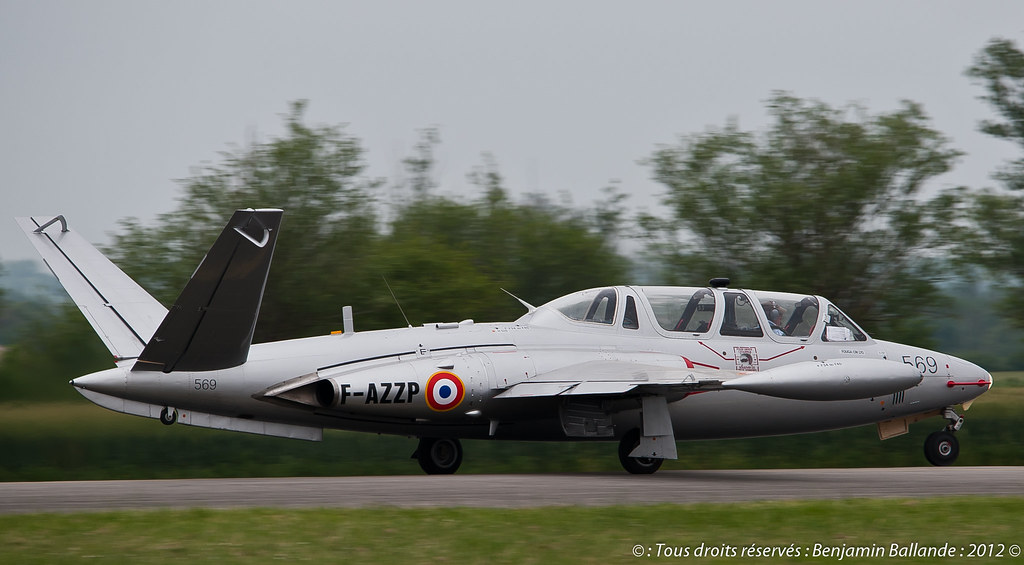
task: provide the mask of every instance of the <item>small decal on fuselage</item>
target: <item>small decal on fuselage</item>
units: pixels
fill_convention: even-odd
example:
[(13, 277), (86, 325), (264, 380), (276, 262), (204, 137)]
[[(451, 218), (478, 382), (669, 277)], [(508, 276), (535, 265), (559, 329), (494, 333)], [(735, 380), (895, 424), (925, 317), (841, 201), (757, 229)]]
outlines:
[(734, 347), (734, 356), (737, 371), (759, 371), (759, 364), (756, 347)]
[(425, 398), (428, 405), (432, 410), (440, 412), (450, 411), (458, 406), (462, 401), (465, 395), (465, 387), (463, 381), (454, 373), (447, 371), (439, 371), (430, 376), (426, 384)]

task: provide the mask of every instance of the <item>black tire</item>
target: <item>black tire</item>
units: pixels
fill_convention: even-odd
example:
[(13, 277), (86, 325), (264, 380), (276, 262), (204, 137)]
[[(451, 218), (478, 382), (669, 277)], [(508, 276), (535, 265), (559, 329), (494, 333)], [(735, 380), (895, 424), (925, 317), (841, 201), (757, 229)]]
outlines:
[(440, 474), (452, 474), (456, 472), (461, 464), (463, 456), (462, 446), (458, 439), (440, 438), (421, 438), (416, 454), (419, 463), (424, 472), (431, 475)]
[(634, 428), (625, 434), (625, 435), (620, 441), (618, 451), (620, 462), (624, 469), (632, 474), (653, 474), (660, 468), (664, 460), (659, 458), (636, 458), (628, 456), (640, 443), (641, 432), (638, 428)]
[(160, 412), (160, 422), (165, 425), (171, 425), (177, 422), (177, 414), (176, 410), (170, 410), (167, 406)]
[(926, 459), (932, 464), (938, 466), (946, 466), (951, 464), (957, 459), (959, 452), (959, 442), (953, 433), (946, 431), (937, 431), (928, 436), (924, 444), (924, 451)]

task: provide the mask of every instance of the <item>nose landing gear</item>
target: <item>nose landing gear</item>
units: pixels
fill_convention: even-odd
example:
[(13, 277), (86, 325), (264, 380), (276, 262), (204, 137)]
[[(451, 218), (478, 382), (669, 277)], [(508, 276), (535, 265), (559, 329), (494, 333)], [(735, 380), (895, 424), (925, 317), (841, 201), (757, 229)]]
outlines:
[(943, 430), (934, 432), (927, 437), (924, 446), (924, 451), (926, 459), (932, 464), (938, 466), (944, 466), (952, 464), (958, 456), (959, 452), (959, 442), (953, 433)]
[(944, 430), (934, 432), (927, 437), (924, 446), (925, 457), (932, 464), (938, 466), (946, 466), (952, 464), (957, 458), (959, 454), (959, 443), (954, 433), (962, 427), (964, 419), (951, 408), (945, 408), (943, 415), (949, 423)]

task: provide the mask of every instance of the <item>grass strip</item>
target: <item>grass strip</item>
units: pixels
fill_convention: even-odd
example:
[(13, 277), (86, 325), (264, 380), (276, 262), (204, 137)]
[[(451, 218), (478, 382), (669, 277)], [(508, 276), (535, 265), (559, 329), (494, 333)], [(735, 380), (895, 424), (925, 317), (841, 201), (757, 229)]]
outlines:
[[(92, 514), (0, 516), (0, 563), (78, 563), (86, 559), (107, 563), (262, 563), (274, 561), (336, 563), (631, 563), (668, 560), (697, 563), (817, 563), (839, 561), (836, 556), (823, 557), (817, 548), (860, 549), (884, 553), (884, 558), (844, 556), (842, 563), (935, 563), (935, 557), (890, 556), (892, 543), (902, 548), (951, 546), (956, 553), (951, 562), (1002, 563), (1019, 561), (1009, 554), (1011, 544), (1024, 544), (1024, 535), (1019, 527), (1024, 498), (951, 497), (920, 500), (858, 500), (524, 509), (398, 509), (394, 508), (283, 510), (272, 509), (117, 512)], [(799, 549), (800, 557), (752, 557), (741, 554), (753, 546), (760, 552)], [(985, 545), (985, 556), (967, 557), (979, 545)], [(640, 546), (640, 558), (633, 556), (634, 546)], [(1002, 550), (1002, 557), (987, 555)], [(718, 554), (707, 558), (696, 553)]]

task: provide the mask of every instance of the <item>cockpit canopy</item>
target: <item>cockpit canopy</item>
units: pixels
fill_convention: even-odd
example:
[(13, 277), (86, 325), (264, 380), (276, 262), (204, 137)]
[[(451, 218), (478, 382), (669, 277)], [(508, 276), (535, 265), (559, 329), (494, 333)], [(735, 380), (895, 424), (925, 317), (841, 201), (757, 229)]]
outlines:
[(868, 337), (858, 326), (830, 302), (820, 297), (788, 293), (711, 288), (645, 286), (641, 287), (614, 287), (590, 289), (564, 296), (546, 304), (543, 308), (556, 311), (567, 320), (607, 327), (620, 327), (627, 330), (641, 330), (643, 325), (637, 309), (647, 310), (648, 318), (656, 323), (655, 332), (669, 337), (718, 335), (726, 337), (751, 338), (770, 337), (774, 339), (807, 341), (816, 336), (825, 342), (867, 341)]

